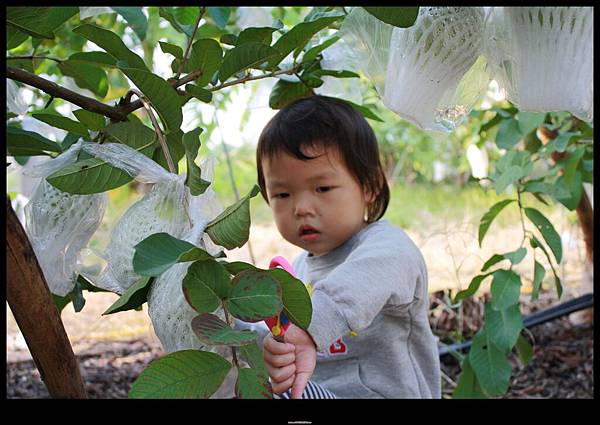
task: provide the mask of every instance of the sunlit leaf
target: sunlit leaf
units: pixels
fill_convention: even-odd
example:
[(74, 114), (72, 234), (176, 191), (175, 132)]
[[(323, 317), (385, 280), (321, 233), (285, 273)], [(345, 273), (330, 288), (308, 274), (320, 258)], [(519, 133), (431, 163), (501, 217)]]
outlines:
[(250, 199), (257, 195), (260, 191), (258, 186), (254, 185), (250, 192), (234, 204), (228, 207), (207, 225), (206, 231), (214, 243), (229, 249), (243, 246), (247, 241), (249, 237), (250, 219), (250, 212), (249, 207)]
[(533, 208), (524, 208), (525, 214), (540, 232), (553, 253), (557, 262), (560, 263), (562, 259), (562, 245), (560, 237), (548, 219), (539, 211)]
[(208, 398), (220, 387), (231, 368), (231, 364), (219, 355), (214, 353), (195, 350), (184, 350), (172, 353), (153, 361), (139, 376), (133, 384), (129, 394), (129, 398)]
[(479, 246), (481, 247), (482, 242), (491, 224), (496, 217), (502, 210), (505, 207), (510, 203), (515, 201), (515, 199), (508, 199), (499, 202), (493, 205), (484, 215), (481, 220), (478, 232), (478, 236)]
[(216, 261), (202, 261), (200, 260), (193, 263), (188, 269), (187, 273), (182, 282), (183, 291), (186, 299), (191, 306), (199, 313), (210, 313), (216, 310), (221, 304), (222, 300), (229, 296), (230, 288), (230, 280), (229, 275), (225, 268)]

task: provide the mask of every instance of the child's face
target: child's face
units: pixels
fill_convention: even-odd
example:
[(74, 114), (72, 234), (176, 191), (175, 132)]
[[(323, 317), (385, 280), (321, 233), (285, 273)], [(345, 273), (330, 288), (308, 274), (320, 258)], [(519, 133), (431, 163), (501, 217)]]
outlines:
[(362, 188), (346, 167), (337, 150), (324, 151), (311, 149), (303, 152), (309, 156), (319, 156), (314, 159), (303, 161), (282, 152), (271, 160), (263, 159), (262, 165), (267, 194), (279, 232), (287, 241), (308, 251), (314, 255), (322, 255), (340, 246), (356, 232), (365, 226), (364, 216), (370, 197)]

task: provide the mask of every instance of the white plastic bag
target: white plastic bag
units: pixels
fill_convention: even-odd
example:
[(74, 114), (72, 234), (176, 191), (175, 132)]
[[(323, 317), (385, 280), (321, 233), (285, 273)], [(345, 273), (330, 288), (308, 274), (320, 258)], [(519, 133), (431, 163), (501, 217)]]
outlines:
[(96, 253), (92, 250), (82, 253), (88, 256), (91, 251), (101, 262), (103, 258), (107, 263), (105, 267), (97, 267), (98, 275), (91, 272), (90, 259), (84, 256), (79, 258), (80, 272), (98, 287), (121, 294), (141, 277), (133, 269), (132, 259), (135, 252), (134, 246), (153, 233), (166, 232), (178, 239), (190, 229), (192, 224), (188, 214), (189, 190), (184, 184), (185, 177), (168, 172), (149, 158), (126, 145), (115, 143), (106, 144), (91, 144), (84, 147), (85, 151), (128, 173), (136, 180), (143, 183), (155, 183), (150, 192), (135, 203), (126, 211), (113, 228), (108, 246), (103, 254)]
[(593, 7), (493, 7), (486, 26), (485, 49), (495, 78), (506, 92), (506, 97), (523, 111), (568, 111), (583, 120), (592, 121), (593, 117)]
[(78, 252), (85, 247), (101, 223), (107, 204), (107, 194), (78, 195), (60, 191), (46, 181), (46, 177), (54, 172), (75, 161), (84, 142), (80, 140), (62, 154), (32, 168), (25, 167), (23, 173), (29, 176), (38, 177), (39, 180), (31, 198), (24, 209), (26, 224), (25, 228), (50, 290), (54, 295), (65, 296), (73, 289), (77, 276), (76, 264)]
[(351, 48), (362, 70), (375, 86), (385, 105), (402, 117), (423, 128), (450, 131), (460, 124), (484, 94), (490, 79), (487, 70), (482, 48), (482, 40), (484, 29), (484, 13), (482, 7), (420, 7), (416, 22), (410, 28), (400, 28), (389, 25), (372, 16), (362, 8), (356, 6), (345, 19), (338, 33)]

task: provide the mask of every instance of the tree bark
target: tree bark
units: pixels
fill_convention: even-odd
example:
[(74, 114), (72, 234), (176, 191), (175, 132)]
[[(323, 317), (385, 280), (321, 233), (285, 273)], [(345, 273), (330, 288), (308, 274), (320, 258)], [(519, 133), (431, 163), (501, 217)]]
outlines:
[(33, 359), (52, 398), (87, 398), (84, 382), (81, 375), (78, 362), (75, 356), (39, 264), (23, 228), (12, 208), (7, 196), (7, 284), (6, 291), (8, 304), (24, 337)]

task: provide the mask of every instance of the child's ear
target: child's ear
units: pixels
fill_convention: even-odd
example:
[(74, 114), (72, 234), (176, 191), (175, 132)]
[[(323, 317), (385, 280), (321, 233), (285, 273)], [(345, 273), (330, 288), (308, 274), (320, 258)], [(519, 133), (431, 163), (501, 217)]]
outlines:
[(365, 187), (363, 191), (366, 203), (369, 204), (373, 203), (377, 197), (378, 193), (374, 192), (371, 190)]

